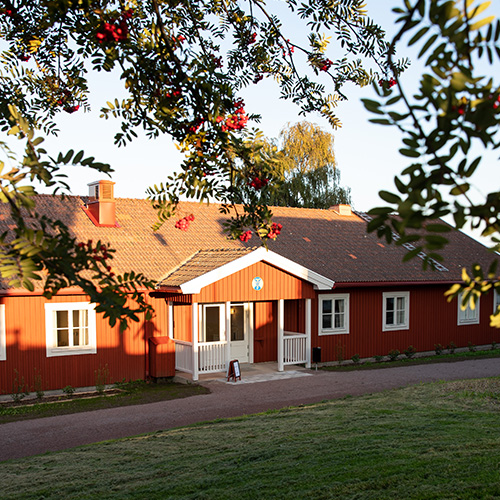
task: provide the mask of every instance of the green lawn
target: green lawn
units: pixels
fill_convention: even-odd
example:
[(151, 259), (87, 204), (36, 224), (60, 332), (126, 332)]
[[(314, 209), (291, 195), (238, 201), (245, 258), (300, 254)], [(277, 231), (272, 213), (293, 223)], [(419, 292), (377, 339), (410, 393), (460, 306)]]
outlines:
[(257, 415), (205, 423), (190, 427), (88, 446), (73, 450), (2, 463), (0, 467), (3, 499), (35, 498), (96, 499), (116, 498), (177, 499), (324, 499), (331, 498), (354, 499), (491, 499), (500, 497), (500, 378), (429, 384), (361, 397), (351, 398)]

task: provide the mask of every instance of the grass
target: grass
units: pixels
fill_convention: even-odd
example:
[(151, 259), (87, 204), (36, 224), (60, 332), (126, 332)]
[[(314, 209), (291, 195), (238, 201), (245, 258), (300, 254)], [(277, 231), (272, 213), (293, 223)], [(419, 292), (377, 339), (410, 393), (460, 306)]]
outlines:
[(478, 359), (495, 358), (500, 357), (500, 349), (492, 349), (488, 350), (466, 351), (450, 354), (445, 354), (408, 358), (402, 353), (396, 361), (389, 361), (386, 355), (384, 361), (376, 362), (369, 361), (361, 363), (347, 364), (335, 364), (323, 366), (319, 369), (330, 371), (347, 371), (373, 369), (390, 368), (402, 366), (462, 361), (470, 359)]
[(2, 463), (2, 498), (86, 499), (135, 498), (162, 499), (322, 499), (491, 499), (500, 497), (500, 378), (428, 384), (371, 395), (211, 422), (120, 440), (91, 445), (72, 450)]
[(20, 406), (4, 407), (0, 406), (0, 424), (15, 421), (59, 415), (104, 409), (116, 407), (150, 403), (192, 396), (210, 392), (207, 388), (194, 384), (162, 383), (152, 384), (141, 381), (116, 384), (123, 392), (110, 396), (104, 395), (87, 399), (72, 399), (51, 403), (37, 403), (35, 399), (31, 404), (24, 404)]

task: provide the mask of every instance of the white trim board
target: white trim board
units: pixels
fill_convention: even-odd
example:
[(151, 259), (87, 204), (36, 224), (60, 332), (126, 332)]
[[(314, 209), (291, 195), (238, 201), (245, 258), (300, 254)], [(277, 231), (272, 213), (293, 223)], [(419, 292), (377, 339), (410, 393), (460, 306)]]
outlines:
[(196, 294), (200, 293), (201, 289), (209, 285), (238, 272), (258, 262), (262, 261), (272, 265), (298, 278), (303, 279), (313, 285), (315, 289), (322, 290), (329, 290), (333, 288), (335, 282), (284, 257), (270, 250), (260, 247), (254, 251), (232, 261), (203, 275), (186, 282), (180, 286), (183, 294)]

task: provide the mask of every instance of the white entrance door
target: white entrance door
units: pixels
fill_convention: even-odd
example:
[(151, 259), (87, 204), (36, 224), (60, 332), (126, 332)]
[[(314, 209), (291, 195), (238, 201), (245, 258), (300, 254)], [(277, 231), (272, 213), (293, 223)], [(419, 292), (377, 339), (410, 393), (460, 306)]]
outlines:
[(250, 357), (249, 352), (251, 324), (250, 311), (250, 304), (246, 303), (247, 304), (231, 304), (230, 309), (230, 350), (232, 359), (238, 359), (240, 363), (245, 363), (250, 361)]

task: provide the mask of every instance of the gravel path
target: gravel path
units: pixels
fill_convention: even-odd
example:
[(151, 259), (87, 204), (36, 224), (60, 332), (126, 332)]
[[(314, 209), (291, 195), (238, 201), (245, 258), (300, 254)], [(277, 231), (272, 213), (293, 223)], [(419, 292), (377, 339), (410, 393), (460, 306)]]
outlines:
[(449, 363), (409, 366), (385, 369), (344, 372), (306, 371), (307, 376), (289, 378), (264, 382), (227, 384), (217, 381), (203, 382), (211, 390), (210, 394), (143, 405), (116, 408), (9, 423), (0, 425), (0, 461), (60, 450), (82, 445), (187, 425), (194, 423), (218, 418), (245, 415), (295, 405), (305, 404), (352, 395), (360, 395), (430, 381), (488, 377), (500, 375), (500, 359), (493, 358)]

